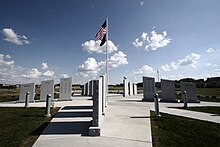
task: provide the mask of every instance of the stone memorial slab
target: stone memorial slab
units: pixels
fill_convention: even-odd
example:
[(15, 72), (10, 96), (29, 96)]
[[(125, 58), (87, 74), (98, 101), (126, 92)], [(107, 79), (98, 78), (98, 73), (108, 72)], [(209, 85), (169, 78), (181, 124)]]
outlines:
[(133, 84), (133, 94), (136, 95), (137, 95), (137, 85), (135, 84)]
[(124, 77), (123, 81), (124, 87), (123, 91), (124, 89), (123, 97), (124, 97), (128, 96), (128, 82), (126, 77)]
[(141, 100), (146, 101), (154, 101), (155, 91), (155, 79), (150, 77), (143, 77), (143, 99)]
[(195, 83), (187, 82), (181, 82), (180, 84), (181, 88), (181, 92), (182, 98), (184, 98), (183, 91), (186, 91), (187, 95), (187, 102), (195, 103), (199, 102), (197, 99), (196, 85)]
[(47, 95), (50, 94), (51, 94), (51, 99), (53, 102), (54, 98), (54, 80), (47, 80), (45, 81), (41, 81), (41, 88), (40, 97), (40, 101), (46, 101)]
[(68, 77), (70, 78), (61, 78), (60, 81), (60, 87), (59, 100), (73, 100), (71, 99), (72, 91), (72, 77)]
[(29, 92), (29, 102), (34, 102), (35, 90), (35, 83), (28, 83), (26, 84), (21, 84), (20, 88), (19, 101), (17, 102), (25, 102), (26, 98), (26, 93)]
[(133, 83), (129, 82), (128, 81), (129, 93), (130, 96), (133, 95)]
[(93, 87), (94, 85), (93, 90), (93, 97), (92, 95), (93, 102), (93, 106), (92, 121), (92, 125), (89, 129), (89, 135), (92, 136), (100, 136), (101, 132), (102, 116), (102, 80), (101, 78), (98, 80), (94, 80)]
[(89, 92), (89, 85), (88, 81), (85, 85), (85, 96), (88, 96)]
[(93, 80), (89, 81), (89, 96), (92, 96), (93, 94)]
[(175, 90), (175, 85), (174, 81), (170, 80), (161, 79), (161, 94), (162, 100), (160, 101), (167, 102), (178, 102), (176, 101)]

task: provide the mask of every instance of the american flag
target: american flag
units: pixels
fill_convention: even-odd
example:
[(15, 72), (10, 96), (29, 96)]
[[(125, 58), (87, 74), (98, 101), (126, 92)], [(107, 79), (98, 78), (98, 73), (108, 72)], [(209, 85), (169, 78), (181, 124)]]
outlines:
[(96, 35), (95, 37), (100, 40), (102, 40), (104, 36), (107, 32), (107, 30), (106, 19), (105, 21), (102, 25), (100, 29)]

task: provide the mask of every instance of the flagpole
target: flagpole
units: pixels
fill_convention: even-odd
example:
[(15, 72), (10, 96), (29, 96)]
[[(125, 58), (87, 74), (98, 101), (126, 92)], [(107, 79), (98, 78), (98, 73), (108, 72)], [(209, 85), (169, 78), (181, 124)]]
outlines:
[(106, 35), (106, 93), (107, 103), (108, 101), (108, 96), (107, 98), (108, 94), (108, 84), (109, 80), (108, 69), (108, 30), (109, 32), (108, 27), (108, 17), (106, 17), (106, 26), (107, 30)]

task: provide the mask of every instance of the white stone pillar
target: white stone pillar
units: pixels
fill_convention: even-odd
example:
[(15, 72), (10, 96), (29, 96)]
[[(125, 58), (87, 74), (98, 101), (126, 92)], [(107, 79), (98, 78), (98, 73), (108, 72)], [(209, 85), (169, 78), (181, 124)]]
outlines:
[(128, 95), (128, 84), (127, 79), (128, 78), (124, 77), (123, 82), (124, 86), (124, 90), (123, 97), (129, 96)]
[(133, 84), (133, 94), (136, 95), (137, 95), (137, 85), (135, 84)]

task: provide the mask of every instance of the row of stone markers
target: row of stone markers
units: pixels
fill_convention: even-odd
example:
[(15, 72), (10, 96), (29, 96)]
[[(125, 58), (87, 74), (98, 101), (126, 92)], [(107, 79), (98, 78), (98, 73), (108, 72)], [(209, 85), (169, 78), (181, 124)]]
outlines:
[(92, 96), (93, 104), (92, 122), (92, 126), (89, 129), (89, 135), (92, 136), (100, 136), (101, 132), (101, 128), (103, 117), (105, 114), (105, 110), (107, 106), (107, 101), (106, 84), (106, 77), (107, 76), (103, 75), (97, 80), (92, 80), (83, 85), (82, 90), (82, 95), (87, 96)]
[[(161, 101), (166, 102), (177, 102), (175, 94), (175, 85), (174, 81), (170, 80), (161, 79)], [(150, 77), (143, 77), (143, 101), (154, 101), (155, 93), (156, 93), (155, 88), (155, 79)], [(192, 102), (192, 103), (196, 102), (200, 102), (197, 99), (196, 85), (195, 83), (187, 82), (181, 82), (180, 84), (181, 88), (181, 92), (182, 102), (184, 98), (184, 96), (183, 92), (185, 91), (187, 94), (187, 102)]]
[(124, 88), (123, 86), (124, 90), (123, 97), (134, 95), (137, 95), (137, 85), (131, 82), (128, 82), (127, 78), (125, 77), (124, 76), (123, 82)]
[[(60, 85), (59, 100), (73, 100), (71, 99), (72, 91), (72, 77), (68, 77), (70, 78), (61, 78), (60, 81)], [(34, 102), (35, 92), (35, 83), (29, 83), (25, 84), (21, 84), (20, 88), (19, 101), (17, 102), (25, 102), (26, 97), (26, 93), (29, 92), (29, 100), (30, 102)], [(46, 80), (41, 82), (40, 101), (46, 101), (46, 98), (48, 94), (51, 94), (51, 99), (53, 102), (54, 98), (54, 80)]]

